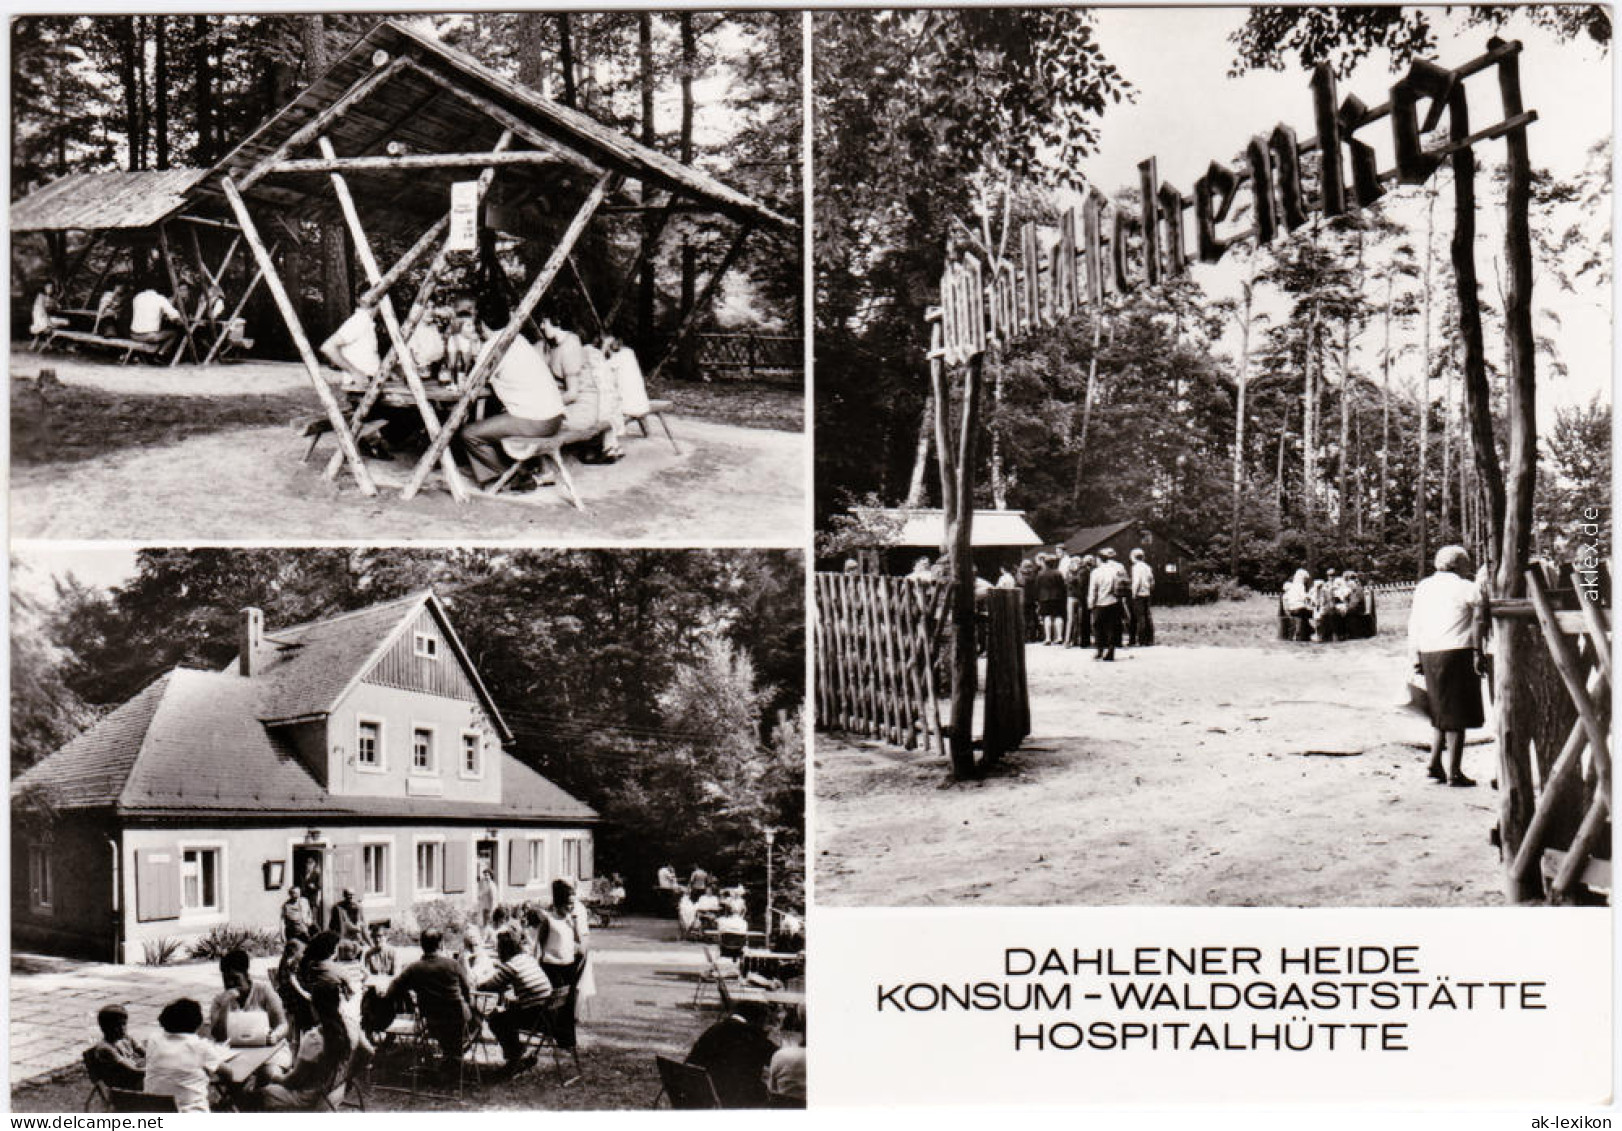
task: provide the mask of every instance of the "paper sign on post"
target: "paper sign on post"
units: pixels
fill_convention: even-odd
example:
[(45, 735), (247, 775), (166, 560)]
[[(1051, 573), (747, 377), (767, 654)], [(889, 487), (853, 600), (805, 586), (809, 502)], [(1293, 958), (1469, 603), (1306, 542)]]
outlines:
[(451, 218), (447, 249), (453, 251), (477, 251), (479, 194), (477, 181), (454, 182), (451, 187)]

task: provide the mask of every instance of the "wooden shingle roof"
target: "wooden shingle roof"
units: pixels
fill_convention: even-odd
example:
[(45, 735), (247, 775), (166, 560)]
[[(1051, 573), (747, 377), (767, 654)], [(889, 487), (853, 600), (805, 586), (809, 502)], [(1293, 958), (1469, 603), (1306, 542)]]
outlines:
[(10, 206), (10, 227), (14, 232), (128, 230), (151, 227), (183, 208), (190, 190), (204, 177), (207, 171), (190, 167), (155, 171), (83, 173), (69, 175), (52, 182)]
[[(466, 153), (490, 151), (505, 127), (485, 110), (434, 82), (429, 73), (492, 105), (540, 138), (542, 147), (520, 138), (513, 149), (560, 148), (601, 169), (611, 169), (724, 215), (769, 230), (792, 231), (795, 222), (703, 172), (645, 146), (577, 110), (558, 104), (492, 70), (472, 57), (402, 23), (385, 20), (366, 34), (331, 68), (221, 160), (208, 174), (199, 191), (217, 195), (220, 181), (229, 174), (238, 180), (382, 62), (405, 57), (421, 70), (402, 69), (331, 125), (326, 132), (339, 156), (377, 155), (392, 141), (409, 153)], [(420, 169), (345, 175), (363, 210), (438, 216), (445, 211), (449, 182), (470, 179), (466, 170)], [(272, 175), (251, 186), (248, 197), (279, 208), (323, 208), (330, 194), (325, 176)], [(550, 175), (580, 178), (580, 169), (564, 163)], [(501, 180), (524, 176), (513, 168)]]

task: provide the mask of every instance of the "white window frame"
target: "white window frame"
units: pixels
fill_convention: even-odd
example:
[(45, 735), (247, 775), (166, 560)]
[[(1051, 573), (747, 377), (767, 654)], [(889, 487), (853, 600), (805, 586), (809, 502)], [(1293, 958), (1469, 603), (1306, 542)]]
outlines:
[[(384, 719), (372, 716), (357, 716), (355, 724), (355, 754), (354, 763), (358, 772), (380, 774), (387, 772), (387, 746), (386, 741), (387, 727)], [(375, 726), (377, 733), (376, 750), (377, 760), (373, 763), (364, 762), (361, 757), (361, 729), (367, 725)]]
[[(412, 882), (414, 893), (419, 897), (428, 895), (443, 896), (447, 856), (445, 848), (446, 836), (441, 835), (414, 835), (412, 841)], [(436, 883), (430, 887), (422, 887), (418, 858), (419, 848), (424, 845), (434, 845), (436, 849)]]
[(54, 873), (50, 844), (32, 843), (28, 847), (28, 867), (29, 907), (33, 913), (49, 916), (54, 915)]
[[(458, 764), (459, 776), (466, 780), (481, 780), (485, 777), (484, 736), (479, 730), (463, 729), (460, 733), (461, 743), (458, 750)], [(476, 765), (471, 771), (467, 765), (467, 742), (470, 738), (474, 740), (476, 752)]]
[[(438, 777), (440, 773), (439, 745), (437, 740), (438, 728), (435, 724), (413, 721), (411, 725), (410, 744), (408, 754), (410, 775), (421, 777)], [(424, 769), (416, 765), (416, 738), (419, 732), (426, 732), (429, 738), (428, 749), (431, 764)]]
[(434, 634), (418, 631), (414, 633), (413, 649), (415, 657), (424, 658), (437, 663), (440, 658), (440, 641)]
[[(525, 840), (530, 870), (526, 888), (544, 888), (549, 886), (552, 878), (547, 868), (549, 852), (548, 836), (542, 835), (529, 835)], [(536, 845), (539, 845), (539, 868), (536, 867)]]
[[(559, 877), (573, 881), (577, 881), (583, 878), (580, 873), (584, 857), (584, 836), (566, 834), (560, 837), (560, 842)], [(572, 870), (568, 867), (571, 844), (574, 850), (574, 865)]]
[[(360, 842), (361, 884), (361, 898), (363, 904), (370, 903), (380, 905), (393, 903), (394, 893), (394, 876), (395, 838), (392, 836), (363, 838)], [(384, 851), (382, 874), (383, 891), (376, 893), (366, 892), (367, 876), (366, 851), (370, 848), (380, 848)]]
[[(179, 887), (181, 905), (180, 919), (190, 922), (227, 922), (229, 915), (229, 896), (227, 843), (223, 841), (184, 841), (177, 846), (178, 865), (182, 870)], [(217, 906), (204, 908), (188, 908), (185, 902), (185, 878), (184, 873), (186, 852), (212, 851), (216, 854), (215, 881)]]

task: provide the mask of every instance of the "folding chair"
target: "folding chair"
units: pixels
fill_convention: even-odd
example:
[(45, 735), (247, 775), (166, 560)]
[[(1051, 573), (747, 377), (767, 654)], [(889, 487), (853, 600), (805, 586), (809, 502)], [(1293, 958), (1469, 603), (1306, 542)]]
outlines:
[(170, 1095), (159, 1095), (114, 1088), (108, 1088), (107, 1093), (111, 1109), (114, 1113), (174, 1113), (178, 1111), (174, 1097)]
[(723, 1107), (707, 1069), (699, 1066), (686, 1064), (657, 1054), (655, 1060), (661, 1081), (661, 1089), (651, 1106), (658, 1108), (660, 1099), (668, 1098), (672, 1110), (717, 1110)]
[(320, 1110), (336, 1113), (346, 1106), (361, 1111), (366, 1111), (366, 1100), (364, 1078), (370, 1068), (373, 1058), (371, 1053), (364, 1048), (356, 1048), (352, 1054), (346, 1069), (335, 1086), (321, 1098)]
[(647, 418), (656, 418), (676, 453), (680, 455), (680, 449), (667, 422), (665, 414), (673, 407), (669, 400), (650, 400), (647, 412), (633, 415), (627, 414), (626, 419), (639, 427), (644, 438), (650, 438), (651, 434), (647, 424)]
[(558, 1021), (575, 989), (571, 986), (555, 987), (543, 1005), (540, 1023), (532, 1029), (521, 1031), (523, 1041), (522, 1058), (538, 1058), (542, 1051), (550, 1049), (555, 1069), (561, 1078), (563, 1074), (562, 1053), (568, 1051), (573, 1061), (575, 1076), (563, 1080), (562, 1086), (568, 1087), (584, 1077), (578, 1047), (578, 1038), (572, 1048), (564, 1050), (557, 1040)]

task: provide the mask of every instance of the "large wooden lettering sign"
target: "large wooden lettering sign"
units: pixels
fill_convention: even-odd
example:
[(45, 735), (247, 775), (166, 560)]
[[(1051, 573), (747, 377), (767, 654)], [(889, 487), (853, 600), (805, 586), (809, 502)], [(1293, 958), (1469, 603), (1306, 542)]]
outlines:
[[(1315, 213), (1328, 219), (1370, 206), (1383, 195), (1386, 183), (1423, 184), (1448, 155), (1531, 124), (1537, 115), (1505, 100), (1498, 123), (1471, 134), (1465, 79), (1512, 62), (1522, 45), (1502, 42), (1460, 68), (1448, 69), (1427, 60), (1416, 60), (1382, 105), (1370, 108), (1354, 95), (1339, 99), (1333, 70), (1320, 64), (1311, 80), (1316, 136), (1303, 141), (1285, 122), (1249, 140), (1240, 169), (1213, 160), (1188, 195), (1159, 178), (1156, 158), (1140, 162), (1138, 214), (1130, 215), (1090, 189), (1078, 213), (1072, 208), (1059, 217), (1056, 240), (1030, 221), (1021, 228), (1015, 259), (984, 263), (970, 252), (949, 262), (941, 281), (942, 346), (946, 363), (959, 366), (982, 354), (989, 343), (1007, 345), (1040, 326), (1051, 326), (1104, 299), (1178, 278), (1196, 261), (1218, 263), (1232, 246), (1253, 240), (1268, 244), (1295, 232)], [(1381, 172), (1365, 131), (1388, 117), (1397, 167)], [(1451, 128), (1448, 141), (1426, 150), (1424, 138), (1446, 114)], [(1316, 191), (1309, 194), (1304, 185), (1302, 157), (1319, 154)], [(1232, 231), (1232, 219), (1248, 201), (1251, 226)], [(1192, 211), (1193, 248), (1185, 214)]]

